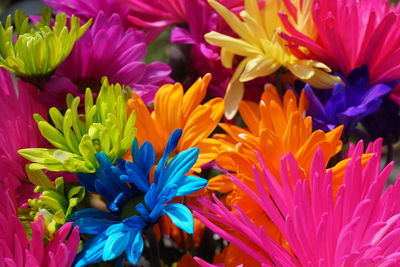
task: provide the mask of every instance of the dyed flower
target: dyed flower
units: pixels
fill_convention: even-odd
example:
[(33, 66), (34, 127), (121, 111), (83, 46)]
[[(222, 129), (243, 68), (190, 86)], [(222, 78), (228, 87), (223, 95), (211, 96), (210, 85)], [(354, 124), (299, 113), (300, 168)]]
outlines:
[(47, 244), (46, 242), (43, 216), (39, 216), (37, 222), (31, 222), (32, 237), (28, 239), (23, 226), (17, 217), (16, 210), (10, 200), (10, 196), (7, 191), (1, 190), (0, 193), (0, 244), (0, 261), (7, 266), (30, 266), (34, 267), (47, 266), (56, 266), (67, 267), (71, 266), (77, 252), (80, 241), (78, 227), (72, 227), (72, 223), (68, 223), (62, 226), (51, 238)]
[[(225, 116), (229, 119), (233, 118), (237, 111), (239, 103), (243, 96), (244, 92), (243, 82), (247, 82), (259, 77), (267, 76), (275, 72), (282, 66), (287, 68), (297, 77), (309, 83), (318, 88), (330, 88), (335, 82), (340, 82), (340, 78), (326, 73), (331, 71), (325, 64), (311, 60), (305, 60), (297, 58), (286, 45), (285, 41), (279, 38), (279, 32), (281, 32), (283, 26), (278, 16), (278, 12), (287, 10), (283, 1), (275, 0), (266, 2), (264, 6), (260, 6), (257, 0), (245, 0), (245, 10), (240, 13), (241, 20), (228, 9), (214, 0), (208, 1), (213, 7), (225, 20), (232, 29), (240, 37), (236, 38), (213, 31), (205, 35), (206, 40), (214, 45), (222, 47), (221, 54), (221, 61), (224, 66), (228, 68), (232, 68), (235, 55), (244, 57), (236, 68), (234, 75), (228, 85), (225, 97)], [(298, 24), (300, 28), (308, 29), (307, 26), (310, 22), (307, 15), (310, 11), (311, 6), (309, 1), (296, 1), (297, 9), (301, 11), (302, 16), (298, 16)]]
[[(321, 149), (316, 152), (312, 163), (311, 170), (307, 180), (300, 176), (301, 171), (294, 157), (289, 153), (282, 158), (282, 183), (278, 183), (265, 166), (262, 177), (255, 169), (256, 190), (252, 190), (237, 178), (232, 177), (233, 181), (253, 199), (273, 221), (287, 241), (289, 248), (284, 247), (273, 240), (262, 227), (258, 227), (236, 206), (234, 212), (229, 210), (214, 197), (215, 204), (204, 197), (200, 201), (209, 211), (195, 210), (194, 214), (216, 233), (237, 246), (262, 264), (273, 264), (285, 266), (321, 265), (334, 266), (359, 266), (368, 264), (374, 266), (397, 265), (400, 261), (399, 245), (400, 205), (397, 197), (400, 192), (400, 182), (390, 186), (382, 193), (393, 164), (389, 164), (384, 170), (380, 172), (380, 141), (369, 146), (366, 153), (374, 153), (363, 167), (362, 158), (363, 143), (361, 141), (354, 150), (343, 174), (342, 183), (336, 196), (333, 191), (332, 170), (325, 170), (325, 162)], [(233, 228), (241, 237), (237, 238), (221, 229), (220, 224)]]
[(78, 114), (78, 108), (80, 101), (79, 97), (73, 98), (71, 94), (67, 96), (67, 110), (63, 116), (58, 109), (53, 107), (49, 111), (50, 117), (55, 126), (52, 125), (39, 115), (35, 114), (38, 127), (41, 133), (56, 149), (35, 148), (22, 149), (18, 151), (20, 155), (33, 162), (30, 166), (30, 170), (36, 170), (45, 169), (51, 171), (66, 171), (74, 173), (93, 173), (99, 165), (94, 155), (102, 151), (114, 162), (127, 152), (135, 136), (136, 129), (134, 128), (135, 120), (135, 113), (131, 112), (129, 116), (127, 115), (125, 93), (126, 88), (122, 87), (118, 84), (110, 85), (105, 77), (102, 83), (102, 85), (94, 106), (92, 92), (88, 87), (85, 97), (85, 114)]
[(35, 88), (28, 84), (18, 80), (16, 86), (14, 86), (12, 78), (8, 71), (0, 68), (0, 90), (1, 94), (0, 103), (0, 127), (2, 131), (0, 138), (0, 167), (2, 175), (0, 182), (0, 191), (6, 189), (10, 189), (10, 193), (13, 200), (14, 204), (19, 206), (24, 203), (26, 199), (33, 196), (33, 190), (34, 186), (29, 183), (24, 166), (29, 162), (16, 153), (19, 149), (33, 147), (46, 147), (48, 142), (41, 136), (35, 125), (32, 115), (36, 112), (45, 116), (47, 112), (45, 107), (38, 100), (38, 95)]
[[(197, 159), (198, 149), (194, 148), (181, 152), (171, 159), (170, 154), (176, 147), (182, 134), (182, 130), (177, 130), (172, 133), (162, 157), (155, 168), (153, 182), (150, 182), (150, 171), (155, 162), (155, 151), (151, 144), (146, 141), (140, 148), (133, 144), (132, 156), (135, 162), (120, 160), (117, 167), (111, 167), (116, 175), (120, 175), (120, 181), (113, 176), (107, 175), (91, 180), (92, 188), (100, 192), (105, 192), (102, 185), (108, 185), (108, 194), (105, 198), (114, 205), (114, 213), (109, 213), (92, 209), (86, 209), (76, 212), (70, 219), (75, 221), (74, 225), (79, 225), (82, 234), (97, 235), (86, 243), (82, 251), (78, 256), (76, 266), (81, 266), (86, 264), (98, 262), (102, 260), (106, 261), (116, 258), (124, 251), (131, 263), (136, 264), (141, 256), (144, 244), (142, 235), (147, 227), (151, 226), (157, 222), (161, 216), (166, 214), (176, 226), (189, 234), (193, 234), (193, 218), (188, 208), (179, 203), (168, 203), (175, 197), (191, 194), (206, 186), (207, 180), (197, 177), (184, 175), (190, 170)], [(97, 155), (101, 159), (102, 167), (106, 166), (105, 173), (109, 173), (111, 162), (103, 152)], [(128, 187), (131, 192), (126, 192)], [(85, 183), (90, 181), (88, 178)]]
[[(368, 72), (368, 68), (365, 66), (361, 68), (353, 70), (349, 75), (347, 79), (343, 79), (346, 85), (339, 84), (335, 84), (332, 90), (320, 90), (314, 93), (310, 86), (307, 85), (304, 89), (309, 102), (308, 114), (313, 118), (313, 124), (314, 128), (328, 131), (340, 125), (345, 125), (345, 132), (353, 129), (364, 117), (378, 110), (382, 103), (382, 98), (389, 93), (392, 89), (389, 85), (383, 84), (377, 84), (371, 87)], [(325, 102), (320, 100), (325, 96), (328, 96)]]
[(124, 26), (120, 17), (116, 13), (109, 17), (101, 10), (95, 18), (93, 26), (88, 30), (76, 44), (69, 57), (60, 66), (51, 80), (42, 86), (45, 90), (46, 100), (53, 105), (55, 99), (59, 99), (59, 103), (63, 104), (63, 99), (68, 92), (83, 97), (87, 87), (91, 87), (92, 91), (97, 93), (101, 86), (101, 78), (106, 75), (111, 83), (119, 83), (126, 86), (130, 86), (144, 101), (147, 104), (153, 101), (156, 90), (162, 85), (172, 81), (168, 76), (170, 73), (170, 67), (164, 63), (158, 62), (147, 64), (141, 61), (146, 54), (146, 46), (143, 32), (132, 28), (125, 30)]
[(393, 81), (400, 78), (400, 69), (397, 64), (400, 60), (400, 49), (397, 43), (400, 37), (399, 27), (400, 23), (399, 8), (385, 0), (363, 1), (354, 0), (344, 1), (324, 1), (316, 0), (312, 5), (312, 17), (317, 34), (310, 35), (306, 32), (294, 28), (288, 19), (282, 16), (285, 27), (289, 35), (282, 33), (282, 37), (289, 41), (295, 53), (304, 58), (311, 58), (323, 62), (336, 71), (341, 71), (346, 77), (354, 69), (366, 64), (370, 72), (372, 84)]
[(207, 74), (203, 78), (199, 78), (188, 90), (184, 95), (181, 83), (163, 85), (156, 93), (154, 105), (154, 110), (150, 113), (148, 108), (139, 96), (135, 96), (128, 101), (128, 111), (136, 111), (137, 115), (136, 127), (138, 128), (137, 137), (139, 144), (143, 144), (144, 140), (150, 142), (155, 148), (157, 159), (161, 157), (170, 134), (176, 129), (182, 129), (183, 134), (177, 146), (177, 151), (183, 151), (195, 147), (200, 148), (199, 158), (194, 166), (194, 170), (199, 172), (202, 165), (215, 159), (219, 152), (219, 142), (208, 137), (216, 127), (222, 116), (223, 110), (223, 99), (219, 98), (213, 98), (204, 104), (200, 104), (206, 94), (211, 75)]
[[(263, 155), (264, 163), (275, 176), (279, 177), (279, 164), (281, 156), (289, 152), (292, 153), (305, 173), (309, 173), (309, 168), (313, 155), (318, 147), (322, 148), (326, 164), (341, 149), (342, 145), (340, 138), (343, 127), (338, 127), (327, 133), (320, 130), (312, 132), (311, 117), (304, 117), (305, 109), (307, 104), (304, 91), (301, 95), (299, 101), (291, 89), (286, 92), (282, 100), (275, 87), (267, 84), (259, 105), (249, 101), (242, 101), (239, 106), (239, 112), (248, 129), (244, 129), (237, 126), (224, 123), (219, 124), (226, 133), (213, 137), (222, 141), (221, 152), (216, 161), (220, 167), (238, 174), (249, 182), (253, 181), (252, 164), (261, 169), (260, 163), (253, 151), (258, 151)], [(218, 191), (222, 190), (226, 193), (232, 190), (232, 182), (223, 174), (210, 180), (209, 188)]]
[(65, 0), (61, 1), (57, 0), (44, 0), (45, 4), (57, 10), (65, 13), (70, 16), (74, 15), (78, 17), (83, 21), (87, 21), (98, 16), (98, 13), (103, 12), (106, 17), (109, 18), (113, 16), (113, 14), (118, 14), (122, 20), (124, 27), (127, 28), (132, 25), (128, 19), (128, 15), (130, 12), (130, 10), (125, 3), (121, 0), (93, 0), (89, 2), (85, 0)]
[(13, 38), (13, 27), (11, 24), (11, 15), (8, 15), (5, 27), (0, 23), (0, 66), (28, 80), (33, 84), (37, 84), (42, 80), (46, 80), (51, 74), (65, 59), (70, 53), (76, 41), (81, 37), (91, 24), (91, 20), (81, 26), (80, 21), (77, 17), (71, 16), (68, 27), (65, 13), (56, 15), (54, 27), (50, 28), (51, 10), (46, 10), (42, 16), (40, 23), (36, 23), (34, 28), (29, 27), (29, 20), (22, 11), (17, 11), (14, 17), (16, 27), (17, 39)]

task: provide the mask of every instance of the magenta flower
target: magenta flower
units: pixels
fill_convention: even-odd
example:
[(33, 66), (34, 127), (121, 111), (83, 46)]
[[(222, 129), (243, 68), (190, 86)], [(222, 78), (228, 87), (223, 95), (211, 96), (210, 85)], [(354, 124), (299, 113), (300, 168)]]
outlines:
[(94, 92), (101, 87), (101, 78), (106, 75), (111, 83), (118, 83), (129, 86), (147, 103), (152, 102), (156, 91), (163, 84), (172, 82), (168, 75), (170, 74), (170, 67), (166, 64), (159, 62), (148, 64), (141, 61), (146, 54), (146, 45), (143, 32), (132, 28), (125, 30), (119, 15), (115, 14), (108, 18), (104, 12), (100, 11), (97, 16), (92, 27), (88, 30), (76, 44), (68, 58), (60, 66), (50, 81), (44, 84), (45, 92), (48, 96), (46, 101), (54, 105), (54, 102), (64, 104), (65, 96), (68, 92), (77, 95), (83, 95), (87, 87), (90, 87)]
[(21, 157), (17, 152), (20, 148), (47, 147), (47, 143), (38, 130), (32, 115), (37, 112), (46, 118), (47, 110), (45, 106), (39, 102), (37, 90), (32, 86), (19, 80), (15, 88), (13, 82), (11, 75), (7, 70), (0, 68), (0, 90), (1, 94), (0, 101), (0, 128), (3, 132), (0, 136), (0, 168), (2, 175), (0, 181), (0, 190), (9, 188), (11, 190), (13, 202), (19, 205), (23, 204), (26, 199), (33, 197), (33, 192), (34, 186), (29, 183), (24, 168), (28, 161)]
[[(335, 71), (340, 71), (346, 76), (354, 69), (366, 64), (370, 71), (372, 84), (383, 82), (392, 81), (400, 78), (400, 48), (398, 44), (400, 40), (400, 32), (398, 29), (400, 26), (399, 6), (395, 7), (386, 0), (372, 0), (368, 1), (350, 0), (347, 1), (337, 0), (326, 1), (314, 0), (312, 14), (317, 34), (315, 39), (302, 33), (297, 31), (290, 24), (287, 17), (283, 15), (280, 16), (284, 22), (289, 35), (284, 34), (280, 35), (291, 43), (289, 45), (297, 47), (296, 54), (302, 54), (306, 57), (311, 57), (326, 64)], [(305, 55), (300, 51), (299, 47), (303, 47), (307, 48), (311, 55)]]
[(108, 18), (112, 16), (115, 13), (120, 15), (123, 25), (127, 28), (133, 25), (129, 22), (128, 17), (130, 10), (124, 2), (123, 0), (93, 0), (89, 1), (85, 0), (44, 0), (45, 4), (61, 12), (65, 12), (68, 16), (74, 15), (78, 17), (85, 22), (91, 18), (95, 18), (100, 11), (104, 12), (105, 16)]
[[(397, 266), (400, 262), (400, 182), (390, 186), (383, 192), (389, 174), (393, 166), (392, 162), (380, 172), (380, 158), (382, 139), (370, 144), (366, 152), (372, 154), (365, 164), (362, 153), (364, 142), (359, 142), (357, 146), (351, 148), (350, 154), (351, 158), (347, 163), (343, 176), (339, 177), (330, 170), (326, 171), (322, 151), (318, 150), (314, 157), (308, 179), (302, 179), (301, 171), (291, 153), (283, 156), (281, 162), (281, 182), (279, 184), (264, 165), (262, 176), (254, 169), (256, 188), (255, 192), (238, 179), (233, 177), (234, 183), (256, 202), (274, 223), (288, 243), (290, 250), (278, 243), (266, 234), (265, 228), (258, 227), (236, 206), (233, 213), (214, 197), (215, 203), (204, 197), (199, 201), (208, 211), (196, 208), (195, 215), (207, 226), (218, 234), (232, 243), (261, 263), (287, 266)], [(236, 237), (227, 232), (220, 227), (220, 223), (235, 230)], [(335, 185), (339, 182), (335, 179), (340, 181), (338, 189)]]
[(32, 235), (31, 239), (28, 239), (23, 224), (18, 220), (15, 206), (12, 203), (10, 197), (5, 190), (0, 190), (0, 260), (3, 266), (28, 266), (32, 267), (51, 266), (67, 267), (72, 265), (74, 259), (77, 252), (80, 240), (79, 231), (79, 227), (72, 227), (72, 223), (68, 223), (62, 226), (53, 236), (49, 242), (45, 245), (45, 233), (43, 217), (40, 215), (37, 222), (31, 222)]

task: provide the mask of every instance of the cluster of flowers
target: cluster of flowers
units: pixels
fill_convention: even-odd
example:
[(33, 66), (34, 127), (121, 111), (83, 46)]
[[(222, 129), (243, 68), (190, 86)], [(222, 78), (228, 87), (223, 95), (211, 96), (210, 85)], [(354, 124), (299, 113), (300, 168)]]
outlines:
[(0, 25), (0, 171), (0, 266), (83, 266), (105, 262), (122, 266), (273, 266), (400, 266), (400, 182), (390, 174), (395, 164), (400, 132), (400, 8), (386, 0), (50, 0), (43, 0), (48, 5), (39, 16), (18, 10)]

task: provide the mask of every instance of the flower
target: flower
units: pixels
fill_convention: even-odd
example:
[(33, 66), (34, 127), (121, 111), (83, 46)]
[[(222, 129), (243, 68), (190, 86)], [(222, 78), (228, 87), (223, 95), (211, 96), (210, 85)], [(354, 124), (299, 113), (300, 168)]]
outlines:
[(36, 148), (21, 149), (17, 152), (27, 159), (33, 161), (29, 166), (31, 170), (36, 170), (45, 169), (51, 171), (66, 171), (74, 173), (86, 172), (87, 173), (93, 173), (99, 166), (95, 156), (98, 152), (103, 151), (114, 162), (128, 150), (135, 136), (135, 113), (131, 112), (129, 116), (127, 115), (125, 94), (127, 89), (118, 84), (112, 85), (109, 84), (107, 78), (103, 78), (102, 85), (94, 106), (92, 91), (87, 87), (85, 98), (85, 114), (78, 114), (78, 108), (80, 101), (79, 97), (73, 98), (71, 94), (67, 96), (67, 110), (63, 116), (58, 109), (54, 107), (49, 110), (50, 117), (55, 126), (52, 125), (39, 115), (35, 114), (38, 127), (41, 133), (56, 149)]
[[(322, 151), (318, 150), (315, 154), (308, 179), (303, 179), (300, 175), (298, 163), (290, 153), (282, 157), (282, 183), (276, 183), (276, 178), (264, 167), (262, 177), (256, 169), (254, 173), (257, 186), (254, 191), (238, 179), (233, 177), (233, 181), (251, 197), (273, 221), (287, 241), (289, 248), (282, 246), (269, 237), (264, 228), (256, 226), (240, 209), (235, 207), (235, 211), (230, 211), (214, 196), (215, 204), (203, 197), (200, 201), (209, 211), (195, 210), (194, 214), (213, 231), (234, 244), (253, 257), (260, 263), (287, 266), (321, 265), (336, 266), (348, 265), (355, 266), (369, 264), (373, 266), (395, 265), (400, 262), (399, 232), (400, 214), (398, 195), (400, 191), (400, 182), (390, 186), (382, 193), (393, 164), (392, 162), (380, 172), (381, 139), (367, 148), (367, 153), (373, 153), (365, 165), (362, 161), (363, 142), (360, 142), (354, 150), (342, 176), (342, 183), (335, 196), (333, 189), (333, 179), (332, 170), (326, 170)], [(226, 225), (236, 230), (241, 238), (236, 238), (220, 228), (220, 224)]]
[(148, 34), (148, 41), (152, 40), (165, 30), (171, 25), (183, 23), (187, 21), (187, 17), (185, 11), (184, 0), (172, 0), (168, 1), (156, 0), (127, 0), (126, 3), (132, 11), (130, 16), (128, 16), (129, 20), (135, 25), (140, 28), (144, 28), (144, 29)]
[(135, 96), (128, 100), (128, 111), (136, 110), (137, 116), (136, 126), (137, 128), (137, 138), (140, 145), (145, 141), (149, 141), (155, 148), (157, 159), (161, 157), (167, 141), (170, 135), (176, 129), (182, 129), (183, 134), (177, 146), (177, 151), (183, 151), (196, 146), (200, 149), (199, 158), (194, 167), (195, 171), (200, 172), (200, 167), (216, 158), (219, 152), (218, 150), (219, 142), (211, 138), (207, 138), (216, 127), (222, 116), (223, 110), (223, 98), (213, 98), (204, 104), (200, 104), (206, 95), (207, 87), (211, 79), (211, 75), (207, 73), (203, 78), (199, 78), (184, 94), (182, 85), (180, 83), (163, 85), (156, 93), (154, 105), (154, 110), (150, 113), (148, 108), (139, 96)]
[(146, 54), (146, 46), (143, 32), (132, 28), (125, 29), (121, 17), (117, 14), (108, 16), (103, 11), (99, 11), (94, 20), (94, 24), (82, 37), (75, 45), (70, 55), (57, 70), (51, 80), (41, 86), (45, 89), (46, 98), (47, 102), (54, 103), (54, 99), (59, 99), (62, 107), (64, 97), (67, 92), (83, 97), (87, 87), (91, 88), (93, 92), (97, 93), (101, 86), (101, 78), (106, 75), (110, 83), (119, 83), (122, 85), (131, 87), (133, 91), (140, 95), (146, 104), (153, 102), (154, 96), (156, 91), (161, 85), (172, 81), (168, 76), (170, 73), (170, 67), (166, 64), (159, 62), (148, 64), (141, 61)]
[(37, 221), (30, 223), (32, 233), (32, 237), (28, 240), (23, 226), (16, 216), (16, 209), (11, 202), (9, 192), (1, 189), (0, 194), (0, 244), (0, 261), (10, 266), (30, 266), (34, 267), (47, 266), (56, 266), (67, 267), (71, 266), (77, 252), (80, 242), (79, 227), (72, 227), (72, 223), (64, 224), (52, 237), (46, 245), (45, 240), (45, 233), (43, 216), (39, 216)]
[(126, 29), (132, 25), (128, 19), (128, 15), (130, 12), (130, 10), (124, 2), (120, 0), (95, 0), (88, 2), (84, 0), (65, 0), (61, 1), (55, 0), (44, 0), (45, 4), (57, 10), (65, 13), (70, 16), (73, 15), (79, 17), (83, 21), (87, 21), (92, 18), (96, 18), (100, 12), (103, 12), (106, 17), (109, 18), (113, 16), (113, 14), (118, 14), (122, 20), (122, 23)]
[[(210, 0), (209, 3), (225, 20), (232, 29), (239, 37), (235, 38), (213, 31), (205, 35), (206, 40), (211, 44), (222, 47), (221, 54), (221, 61), (224, 66), (231, 69), (233, 65), (234, 54), (243, 57), (229, 83), (225, 96), (225, 116), (229, 119), (234, 117), (238, 109), (238, 105), (244, 94), (244, 89), (243, 82), (247, 82), (259, 77), (267, 76), (273, 73), (283, 66), (290, 70), (294, 75), (318, 88), (329, 88), (335, 83), (340, 81), (339, 77), (327, 74), (331, 71), (325, 64), (311, 60), (305, 60), (297, 58), (286, 45), (285, 41), (279, 38), (279, 34), (282, 30), (283, 26), (278, 16), (278, 11), (287, 10), (282, 1), (277, 0), (267, 1), (263, 7), (259, 5), (257, 0), (245, 0), (245, 10), (240, 13), (241, 20), (233, 13), (225, 7), (214, 0)], [(305, 25), (310, 23), (307, 14), (310, 10), (310, 1), (296, 1), (296, 6), (302, 16), (297, 17), (303, 21), (298, 21), (298, 25)]]
[(317, 33), (311, 36), (306, 32), (299, 31), (290, 25), (289, 21), (282, 16), (288, 34), (282, 34), (282, 37), (289, 41), (296, 53), (302, 54), (302, 58), (311, 58), (323, 62), (336, 71), (341, 71), (346, 77), (354, 69), (366, 64), (370, 72), (371, 84), (394, 81), (400, 77), (400, 71), (398, 64), (400, 57), (400, 48), (396, 44), (400, 38), (400, 34), (397, 30), (400, 24), (399, 8), (385, 0), (363, 1), (354, 0), (346, 1), (324, 1), (316, 0), (312, 5), (312, 20)]
[[(259, 105), (249, 101), (242, 101), (239, 106), (239, 112), (248, 129), (225, 123), (219, 123), (226, 133), (214, 137), (222, 142), (221, 151), (216, 161), (219, 166), (229, 171), (236, 173), (248, 182), (254, 181), (252, 177), (252, 165), (257, 166), (261, 171), (261, 166), (259, 160), (254, 153), (254, 150), (260, 152), (263, 156), (264, 163), (275, 177), (279, 177), (279, 166), (280, 158), (288, 152), (292, 153), (305, 173), (309, 173), (309, 168), (313, 155), (318, 147), (322, 148), (326, 164), (342, 148), (340, 137), (344, 127), (340, 126), (327, 133), (320, 130), (312, 131), (311, 117), (304, 117), (307, 104), (304, 92), (300, 96), (299, 101), (292, 90), (286, 91), (282, 100), (275, 87), (267, 84)], [(210, 179), (209, 188), (218, 191), (222, 190), (226, 193), (232, 190), (232, 184), (227, 176), (223, 175)]]
[[(382, 103), (382, 98), (389, 93), (392, 89), (389, 85), (383, 84), (377, 84), (371, 87), (369, 79), (368, 68), (365, 66), (361, 68), (353, 70), (349, 75), (347, 79), (343, 79), (345, 85), (339, 84), (335, 84), (332, 90), (328, 91), (325, 90), (314, 93), (310, 86), (307, 85), (304, 89), (308, 99), (309, 105), (308, 113), (313, 119), (313, 124), (314, 128), (326, 131), (331, 130), (340, 125), (344, 125), (346, 132), (352, 129), (366, 116), (373, 113), (378, 110)], [(318, 96), (324, 94), (329, 96), (324, 104), (319, 100)]]
[[(206, 186), (207, 180), (197, 177), (185, 175), (191, 169), (197, 158), (199, 150), (195, 147), (181, 152), (171, 159), (170, 154), (176, 147), (182, 134), (182, 130), (176, 130), (171, 134), (162, 157), (155, 168), (153, 182), (150, 181), (150, 171), (155, 161), (155, 151), (152, 145), (146, 141), (140, 148), (133, 144), (132, 156), (135, 162), (120, 160), (117, 167), (111, 167), (116, 175), (120, 175), (120, 181), (113, 176), (106, 175), (90, 181), (98, 192), (105, 192), (99, 184), (108, 185), (109, 193), (106, 197), (109, 202), (113, 199), (116, 208), (113, 213), (109, 213), (92, 209), (84, 209), (76, 212), (70, 218), (75, 225), (79, 225), (82, 234), (97, 235), (86, 243), (77, 258), (76, 266), (80, 266), (101, 261), (107, 261), (118, 257), (124, 250), (130, 262), (136, 264), (141, 256), (144, 244), (142, 235), (146, 228), (156, 223), (161, 216), (166, 214), (176, 226), (189, 234), (193, 234), (194, 221), (188, 208), (179, 203), (167, 203), (176, 197), (191, 194)], [(108, 166), (104, 172), (108, 172), (111, 162), (103, 152), (96, 156), (104, 159), (99, 162)], [(131, 188), (132, 192), (126, 192), (126, 187)]]
[(13, 27), (11, 24), (11, 15), (8, 15), (5, 27), (0, 23), (0, 66), (28, 80), (33, 84), (37, 84), (38, 80), (47, 79), (50, 74), (61, 64), (70, 53), (75, 43), (85, 32), (91, 24), (91, 19), (80, 27), (80, 22), (79, 18), (72, 16), (69, 21), (69, 27), (66, 26), (67, 21), (65, 13), (57, 14), (55, 18), (55, 24), (51, 29), (49, 25), (51, 16), (50, 10), (45, 10), (40, 22), (35, 24), (36, 29), (29, 27), (29, 20), (22, 11), (16, 11), (15, 18), (16, 30), (18, 37), (14, 42), (13, 33)]
[(19, 206), (23, 204), (26, 199), (33, 196), (33, 186), (29, 184), (24, 166), (29, 162), (16, 153), (19, 149), (33, 147), (47, 147), (47, 142), (40, 134), (36, 127), (32, 114), (36, 112), (46, 117), (47, 112), (45, 106), (38, 101), (38, 93), (34, 87), (18, 79), (15, 87), (12, 78), (8, 71), (0, 68), (0, 90), (1, 94), (0, 103), (0, 127), (2, 131), (0, 138), (0, 167), (2, 174), (0, 181), (0, 191), (9, 188), (14, 204)]

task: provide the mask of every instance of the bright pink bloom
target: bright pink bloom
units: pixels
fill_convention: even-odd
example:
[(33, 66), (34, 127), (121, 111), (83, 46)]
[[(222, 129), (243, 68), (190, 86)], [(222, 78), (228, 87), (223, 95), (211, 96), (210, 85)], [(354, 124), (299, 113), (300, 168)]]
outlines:
[[(9, 188), (13, 194), (12, 197), (14, 203), (22, 204), (27, 199), (32, 197), (34, 186), (29, 183), (25, 171), (25, 166), (28, 162), (17, 153), (18, 149), (36, 147), (47, 147), (47, 142), (41, 135), (33, 118), (33, 113), (39, 113), (46, 118), (47, 110), (45, 106), (39, 102), (37, 89), (32, 86), (19, 80), (15, 81), (16, 87), (10, 74), (7, 70), (0, 68), (0, 91), (1, 95), (0, 102), (0, 128), (3, 132), (0, 136), (0, 168), (1, 172), (0, 187), (0, 191)], [(16, 191), (17, 195), (13, 195)]]
[[(250, 255), (261, 263), (291, 266), (399, 266), (400, 260), (400, 181), (390, 186), (383, 192), (388, 176), (393, 166), (392, 162), (380, 172), (381, 139), (369, 145), (366, 153), (373, 153), (363, 167), (362, 158), (363, 143), (361, 142), (351, 148), (351, 160), (347, 163), (342, 183), (337, 192), (333, 192), (332, 170), (326, 171), (322, 151), (317, 150), (312, 163), (309, 179), (302, 179), (295, 158), (290, 154), (283, 156), (281, 162), (281, 184), (276, 180), (264, 165), (262, 177), (255, 168), (256, 193), (237, 178), (232, 178), (236, 185), (254, 199), (274, 223), (287, 241), (292, 251), (288, 250), (267, 235), (263, 227), (257, 227), (237, 206), (232, 213), (214, 196), (215, 203), (203, 197), (199, 202), (210, 211), (203, 211), (197, 208), (194, 213), (206, 226)], [(236, 238), (219, 227), (214, 222), (222, 223), (236, 231), (242, 238)]]
[(28, 267), (53, 266), (66, 267), (71, 266), (77, 252), (80, 240), (79, 231), (79, 227), (72, 227), (72, 223), (68, 223), (64, 225), (55, 233), (50, 241), (45, 246), (44, 225), (44, 221), (42, 216), (38, 216), (38, 221), (30, 223), (32, 231), (32, 237), (29, 241), (25, 232), (24, 227), (17, 217), (16, 209), (13, 205), (7, 192), (2, 190), (0, 193), (0, 266), (24, 266)]
[(146, 54), (147, 49), (143, 32), (132, 28), (126, 30), (123, 26), (119, 15), (115, 14), (108, 18), (101, 10), (95, 19), (93, 26), (89, 29), (75, 45), (70, 55), (60, 66), (51, 80), (44, 85), (45, 91), (49, 105), (55, 102), (63, 106), (66, 94), (70, 93), (83, 96), (87, 87), (90, 87), (95, 92), (100, 89), (102, 76), (107, 76), (111, 83), (118, 83), (129, 86), (147, 103), (152, 102), (156, 92), (161, 85), (172, 82), (169, 76), (170, 72), (170, 68), (167, 64), (159, 62), (148, 64), (141, 61)]
[[(340, 71), (345, 75), (349, 74), (353, 69), (360, 67), (365, 64), (369, 67), (372, 84), (389, 81), (393, 81), (400, 78), (400, 30), (399, 32), (400, 22), (399, 6), (395, 7), (386, 0), (371, 0), (367, 1), (351, 0), (332, 0), (328, 1), (314, 0), (312, 14), (318, 37), (314, 39), (298, 31), (291, 25), (286, 16), (281, 16), (289, 35), (284, 34), (280, 35), (291, 43), (289, 45), (306, 47), (312, 55), (302, 55), (306, 57), (311, 57), (326, 64), (335, 71)], [(298, 49), (294, 49), (296, 54), (304, 54)]]

